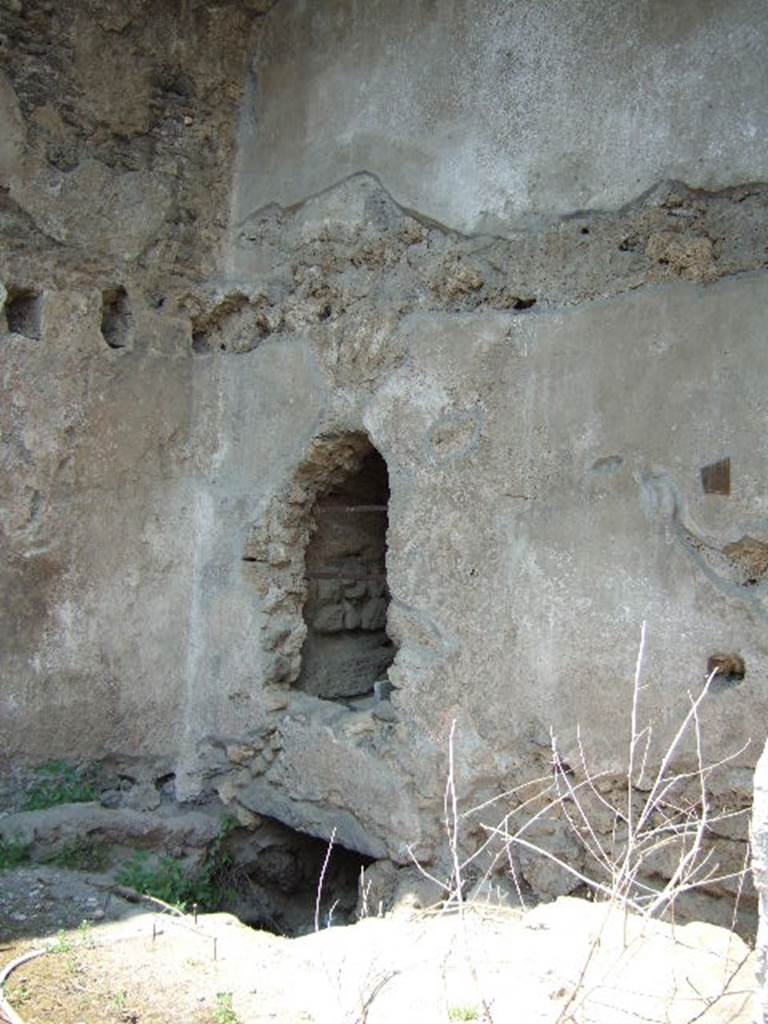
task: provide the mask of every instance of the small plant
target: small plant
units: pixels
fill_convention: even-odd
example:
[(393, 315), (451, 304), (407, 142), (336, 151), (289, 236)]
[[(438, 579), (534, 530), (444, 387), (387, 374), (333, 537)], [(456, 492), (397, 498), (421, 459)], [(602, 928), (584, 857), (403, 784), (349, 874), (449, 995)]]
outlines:
[(79, 926), (78, 930), (79, 934), (79, 942), (81, 947), (84, 948), (91, 949), (95, 947), (95, 941), (92, 934), (92, 928), (91, 924), (88, 920), (84, 919)]
[(44, 863), (73, 870), (88, 871), (101, 871), (109, 867), (110, 857), (106, 845), (102, 842), (89, 840), (81, 837), (63, 845), (54, 853), (45, 859)]
[(205, 864), (193, 881), (191, 897), (192, 902), (196, 902), (201, 910), (217, 910), (233, 895), (231, 882), (234, 866), (233, 859), (226, 847), (225, 842), (230, 833), (239, 826), (237, 819), (228, 815), (221, 820), (218, 834), (209, 847)]
[(67, 955), (72, 954), (74, 950), (74, 946), (71, 938), (62, 930), (58, 933), (56, 942), (49, 947), (48, 952), (55, 954), (63, 954)]
[(36, 769), (37, 781), (28, 789), (24, 806), (24, 810), (38, 810), (67, 803), (89, 802), (96, 799), (97, 794), (87, 772), (61, 761), (52, 761)]
[(233, 1008), (233, 998), (232, 993), (226, 992), (221, 992), (216, 994), (216, 1007), (214, 1013), (214, 1020), (215, 1024), (240, 1024), (239, 1020)]
[(116, 876), (117, 883), (130, 887), (138, 892), (152, 896), (180, 910), (184, 910), (190, 895), (190, 880), (185, 877), (181, 862), (171, 857), (163, 857), (154, 861), (146, 852), (136, 852), (119, 870)]
[(473, 1021), (478, 1020), (478, 1012), (477, 1008), (466, 1006), (449, 1007), (448, 1016), (449, 1021)]
[(71, 935), (66, 934), (62, 929), (58, 933), (56, 941), (48, 947), (48, 953), (63, 956), (66, 969), (70, 974), (74, 974), (78, 969), (79, 964), (77, 954), (76, 943)]
[(0, 840), (0, 871), (11, 869), (17, 867), (29, 859), (29, 846), (19, 839), (11, 840)]
[(21, 979), (18, 987), (13, 994), (13, 1001), (14, 1005), (19, 1006), (23, 1005), (32, 998), (32, 992), (29, 987), (28, 983), (26, 979)]
[(112, 1003), (115, 1009), (119, 1012), (121, 1012), (125, 1009), (127, 1001), (127, 990), (121, 990), (121, 991), (114, 993), (111, 998)]
[(236, 819), (226, 817), (221, 824), (219, 833), (210, 845), (205, 865), (195, 874), (191, 875), (185, 872), (182, 861), (170, 857), (152, 858), (145, 852), (134, 853), (118, 872), (116, 878), (119, 883), (160, 900), (183, 912), (195, 905), (202, 911), (211, 911), (219, 909), (229, 896), (231, 888), (229, 884), (233, 868), (232, 858), (224, 847), (224, 840), (237, 825)]

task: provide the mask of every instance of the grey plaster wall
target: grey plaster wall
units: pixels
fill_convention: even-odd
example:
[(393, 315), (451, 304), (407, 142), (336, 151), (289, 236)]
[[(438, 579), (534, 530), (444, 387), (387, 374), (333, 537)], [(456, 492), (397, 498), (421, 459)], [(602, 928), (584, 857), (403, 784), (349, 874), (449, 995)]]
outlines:
[(242, 114), (234, 221), (239, 223), (256, 208), (274, 201), (288, 206), (362, 169), (377, 175), (400, 203), (464, 231), (511, 227), (584, 209), (613, 209), (628, 202), (664, 178), (682, 179), (692, 186), (712, 189), (765, 177), (768, 164), (768, 116), (766, 112), (768, 21), (763, 0), (409, 0), (340, 0), (319, 3), (285, 0), (269, 15), (262, 47), (255, 57)]
[(157, 763), (159, 775), (172, 770), (183, 732), (191, 644), (189, 628), (199, 515), (194, 481), (206, 448), (192, 444), (194, 401), (191, 319), (207, 305), (199, 268), (214, 266), (230, 189), (235, 119), (250, 32), (258, 18), (237, 4), (147, 8), (142, 2), (53, 4), (0, 2), (0, 253), (0, 549), (0, 771), (4, 776), (18, 765), (110, 758)]
[[(175, 726), (184, 685), (191, 564), (194, 550), (193, 493), (188, 471), (191, 395), (189, 367), (173, 358), (173, 341), (162, 351), (164, 329), (148, 314), (136, 309), (137, 349), (110, 350), (100, 333), (101, 295), (97, 291), (45, 290), (40, 337), (1, 332), (3, 388), (4, 469), (2, 490), (3, 572), (2, 636), (3, 687), (0, 696), (0, 733), (5, 767), (15, 759), (37, 762), (105, 757), (114, 754), (172, 762)], [(154, 335), (155, 351), (147, 351), (142, 343)]]
[[(295, 578), (277, 563), (268, 569), (269, 594), (244, 574), (208, 591), (227, 611), (213, 621), (239, 624), (237, 647), (210, 634), (207, 649), (224, 686), (205, 689), (206, 720), (242, 732), (226, 688), (237, 689), (252, 729), (278, 730), (281, 750), (271, 766), (234, 778), (219, 764), (227, 793), (253, 811), (272, 813), (326, 834), (336, 825), (342, 843), (406, 861), (409, 842), (432, 854), (439, 835), (441, 768), (450, 722), (457, 720), (460, 794), (470, 803), (491, 788), (520, 781), (548, 751), (550, 727), (571, 747), (580, 726), (596, 770), (622, 775), (627, 754), (631, 679), (642, 620), (649, 630), (642, 715), (656, 724), (652, 756), (658, 757), (706, 675), (708, 658), (717, 651), (739, 651), (748, 668), (743, 682), (716, 686), (701, 715), (709, 749), (732, 753), (757, 740), (766, 712), (765, 581), (748, 583), (725, 548), (746, 536), (765, 536), (766, 514), (764, 486), (765, 440), (752, 426), (765, 420), (764, 276), (755, 274), (704, 289), (694, 284), (662, 286), (565, 314), (412, 315), (391, 342), (405, 353), (400, 365), (349, 404), (327, 388), (305, 390), (303, 419), (292, 416), (297, 375), (281, 373), (289, 348), (264, 344), (253, 357), (253, 374), (228, 377), (228, 406), (236, 411), (255, 386), (271, 394), (259, 429), (286, 446), (281, 468), (262, 469), (261, 508), (242, 500), (216, 531), (221, 539), (244, 536), (250, 514), (262, 519), (269, 493), (285, 494), (316, 435), (363, 428), (386, 459), (392, 483), (389, 537), (390, 631), (400, 646), (391, 674), (396, 724), (309, 697), (258, 674), (269, 671), (257, 632), (238, 618), (250, 607), (269, 617), (282, 586), (290, 593)], [(248, 465), (251, 430), (230, 441), (222, 474), (243, 496), (256, 481)], [(732, 490), (729, 496), (702, 493), (701, 467), (726, 456), (732, 459)], [(747, 801), (754, 743), (729, 766), (726, 787), (735, 803)], [(384, 777), (398, 794), (399, 817), (380, 792)], [(298, 609), (282, 625), (302, 630)]]

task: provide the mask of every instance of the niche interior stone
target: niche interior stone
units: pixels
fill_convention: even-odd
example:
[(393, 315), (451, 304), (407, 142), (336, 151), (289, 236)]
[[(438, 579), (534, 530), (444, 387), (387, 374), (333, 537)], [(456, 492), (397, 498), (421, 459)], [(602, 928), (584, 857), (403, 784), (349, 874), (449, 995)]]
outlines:
[(358, 470), (317, 498), (313, 512), (315, 526), (306, 551), (307, 595), (303, 611), (307, 634), (302, 653), (302, 664), (296, 687), (325, 699), (343, 699), (361, 696), (373, 692), (376, 681), (384, 681), (396, 650), (387, 634), (386, 625), (389, 596), (386, 577), (386, 540), (388, 520), (389, 482), (386, 462), (371, 445)]

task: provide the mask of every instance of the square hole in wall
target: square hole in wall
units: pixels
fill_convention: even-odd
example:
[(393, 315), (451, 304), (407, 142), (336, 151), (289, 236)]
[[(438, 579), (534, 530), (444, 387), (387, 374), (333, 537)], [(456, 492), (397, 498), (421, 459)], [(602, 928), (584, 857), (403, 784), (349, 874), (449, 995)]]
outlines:
[(8, 331), (32, 339), (40, 339), (41, 335), (42, 305), (42, 297), (39, 292), (31, 288), (9, 287), (4, 307)]
[(700, 471), (703, 492), (709, 494), (731, 495), (731, 461), (729, 456), (723, 459), (703, 467)]

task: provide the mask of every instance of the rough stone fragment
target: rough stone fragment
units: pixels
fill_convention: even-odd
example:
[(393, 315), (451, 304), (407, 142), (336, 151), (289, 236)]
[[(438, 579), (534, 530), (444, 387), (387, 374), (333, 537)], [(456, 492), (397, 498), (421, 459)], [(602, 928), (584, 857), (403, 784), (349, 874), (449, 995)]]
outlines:
[(237, 764), (244, 765), (249, 763), (255, 756), (257, 752), (253, 745), (243, 744), (231, 744), (226, 747), (226, 754), (229, 760)]
[(743, 572), (745, 585), (753, 585), (761, 581), (768, 572), (768, 543), (750, 536), (744, 536), (739, 540), (728, 544), (723, 547), (723, 553)]
[(520, 873), (537, 896), (545, 898), (554, 895), (567, 895), (579, 887), (581, 882), (576, 873), (582, 865), (583, 852), (579, 841), (567, 827), (563, 827), (562, 823), (542, 818), (525, 830), (524, 838), (534, 849), (528, 847), (519, 849)]
[(366, 602), (362, 609), (360, 619), (360, 625), (363, 630), (380, 630), (385, 626), (387, 605), (386, 601), (380, 598), (375, 598)]
[(12, 86), (5, 74), (0, 74), (0, 182), (7, 187), (12, 178), (21, 172), (25, 141), (25, 126), (19, 107), (17, 98)]
[(646, 246), (646, 255), (657, 262), (666, 265), (676, 275), (689, 280), (707, 280), (712, 276), (714, 258), (712, 241), (705, 237), (692, 237), (669, 232), (659, 232), (650, 237)]
[(346, 600), (343, 606), (343, 622), (345, 630), (356, 630), (361, 624), (361, 611), (357, 606)]
[(315, 612), (312, 621), (312, 626), (319, 633), (323, 633), (327, 634), (339, 632), (345, 628), (345, 608), (343, 604), (323, 605)]
[(151, 811), (155, 810), (160, 806), (161, 800), (161, 795), (155, 786), (151, 783), (139, 783), (126, 793), (122, 801), (122, 805), (128, 808), (138, 811)]

